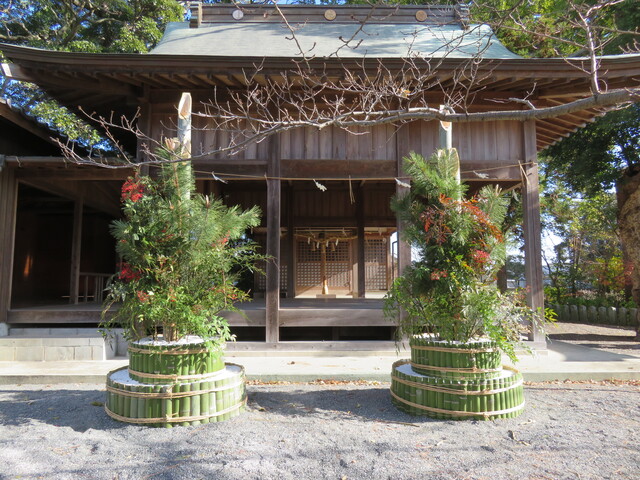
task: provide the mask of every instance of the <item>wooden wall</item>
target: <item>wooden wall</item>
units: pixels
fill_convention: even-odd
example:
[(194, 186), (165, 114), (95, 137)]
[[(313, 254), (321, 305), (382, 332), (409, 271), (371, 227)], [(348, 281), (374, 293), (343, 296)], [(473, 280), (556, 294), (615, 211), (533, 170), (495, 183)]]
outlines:
[[(343, 177), (389, 178), (397, 175), (397, 157), (407, 155), (411, 150), (429, 157), (438, 146), (438, 122), (415, 121), (399, 127), (389, 124), (368, 128), (355, 128), (349, 132), (336, 127), (328, 127), (321, 130), (314, 127), (299, 128), (279, 134), (280, 159), (282, 166), (282, 176), (288, 178), (330, 178)], [(464, 178), (468, 180), (479, 180), (477, 173), (488, 174), (490, 179), (511, 180), (520, 180), (520, 168), (511, 166), (523, 160), (522, 125), (516, 121), (493, 121), (495, 122), (459, 123), (453, 125), (453, 145), (459, 152)], [(266, 167), (269, 154), (266, 141), (254, 144), (232, 156), (224, 154), (199, 156), (222, 146), (227, 146), (232, 137), (230, 133), (217, 131), (210, 127), (205, 118), (195, 117), (192, 138), (192, 152), (205, 162), (229, 166), (241, 164)], [(175, 135), (175, 121), (164, 106), (151, 111), (152, 135), (156, 138)], [(243, 133), (237, 133), (237, 141), (245, 138)]]

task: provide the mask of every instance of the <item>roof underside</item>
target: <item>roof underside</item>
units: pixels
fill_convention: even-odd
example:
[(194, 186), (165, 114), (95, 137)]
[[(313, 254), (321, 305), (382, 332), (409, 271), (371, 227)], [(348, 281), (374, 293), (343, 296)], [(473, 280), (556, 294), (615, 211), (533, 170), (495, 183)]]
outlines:
[[(561, 105), (590, 95), (590, 78), (582, 69), (588, 65), (585, 59), (523, 59), (508, 51), (493, 38), (485, 27), (468, 26), (456, 7), (433, 9), (414, 6), (382, 11), (379, 16), (370, 16), (362, 28), (363, 7), (334, 7), (330, 16), (326, 7), (287, 6), (286, 14), (303, 50), (313, 47), (308, 53), (312, 69), (327, 78), (340, 78), (348, 68), (376, 74), (381, 64), (391, 73), (407, 67), (407, 56), (433, 79), (431, 90), (423, 91), (431, 106), (445, 103), (444, 92), (458, 91), (467, 98), (466, 112), (522, 109), (524, 105), (509, 99), (526, 99), (537, 108)], [(243, 91), (249, 82), (264, 85), (289, 73), (296, 67), (297, 44), (291, 40), (291, 31), (266, 7), (244, 7), (241, 21), (236, 20), (236, 5), (196, 7), (190, 22), (171, 25), (163, 41), (150, 54), (89, 54), (48, 51), (0, 44), (0, 48), (13, 63), (4, 67), (6, 75), (38, 84), (64, 105), (106, 116), (133, 116), (142, 100), (158, 95), (173, 100), (176, 92), (187, 91), (204, 98), (215, 89)], [(542, 149), (602, 114), (602, 109), (586, 109), (536, 122), (538, 148)], [(602, 58), (601, 80), (610, 89), (640, 86), (640, 55), (625, 55)], [(329, 45), (344, 44), (354, 32), (356, 39), (334, 56)], [(125, 144), (134, 149), (135, 139), (122, 137)]]

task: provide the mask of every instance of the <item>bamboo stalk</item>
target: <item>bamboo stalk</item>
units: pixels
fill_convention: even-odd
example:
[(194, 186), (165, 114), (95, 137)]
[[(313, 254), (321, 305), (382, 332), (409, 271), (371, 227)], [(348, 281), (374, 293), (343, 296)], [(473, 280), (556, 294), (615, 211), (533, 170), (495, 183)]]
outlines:
[[(163, 399), (157, 398), (152, 398), (151, 401), (151, 406), (152, 418), (161, 418), (162, 416), (163, 406), (162, 408)], [(152, 389), (153, 393), (158, 394), (164, 390), (163, 385), (153, 385)], [(152, 425), (156, 427), (161, 427), (164, 423), (156, 423)]]
[[(141, 397), (135, 396), (130, 396), (130, 402), (129, 415), (125, 415), (131, 418), (137, 418), (138, 412), (138, 403)], [(130, 385), (125, 390), (133, 392), (138, 394), (139, 390), (138, 385)]]
[[(230, 390), (227, 388), (225, 388), (224, 393), (224, 406), (225, 410), (226, 410), (232, 406), (231, 399)], [(229, 378), (225, 378), (224, 383), (224, 387), (228, 387), (230, 382)], [(225, 413), (223, 416), (223, 420), (228, 420), (230, 417), (229, 413)]]
[(107, 409), (113, 412), (114, 410), (113, 402), (114, 396), (113, 392), (112, 392), (108, 389), (113, 386), (113, 382), (111, 379), (111, 374), (110, 374), (108, 375), (107, 376), (106, 383), (107, 387), (106, 402)]
[[(201, 415), (210, 415), (210, 394), (208, 391), (211, 387), (211, 382), (207, 381), (200, 383), (200, 388), (207, 392), (200, 395), (200, 411)], [(209, 418), (205, 418), (207, 419), (203, 419), (201, 423), (209, 423)]]
[[(479, 407), (478, 411), (484, 413), (488, 411), (488, 403), (490, 395), (487, 394), (479, 396)], [(479, 383), (479, 388), (483, 391), (488, 390), (489, 386), (489, 381), (486, 379), (482, 379)], [(482, 418), (487, 418), (483, 416)]]
[[(146, 415), (146, 398), (142, 397), (138, 399), (137, 406), (137, 411), (136, 418), (148, 418), (144, 415)], [(139, 386), (138, 387), (138, 392), (145, 392), (145, 386), (141, 385)]]
[[(499, 411), (503, 410), (507, 408), (506, 393), (505, 391), (501, 391), (497, 394), (498, 398), (498, 406), (497, 410)], [(504, 379), (502, 378), (498, 378), (497, 381), (498, 387), (496, 388), (500, 389), (504, 389)], [(504, 414), (500, 414), (502, 415), (497, 415), (497, 418), (505, 418)]]
[[(172, 418), (176, 418), (180, 416), (181, 400), (179, 397), (175, 397), (170, 400), (171, 402), (171, 406)], [(177, 394), (181, 392), (181, 384), (172, 384), (172, 391)]]
[[(152, 401), (150, 398), (145, 398), (145, 414), (144, 418), (154, 418), (153, 406)], [(147, 393), (153, 393), (153, 389), (154, 387), (150, 385), (146, 385), (144, 388), (144, 392)]]
[[(224, 408), (223, 396), (223, 392), (219, 390), (222, 386), (222, 381), (218, 379), (215, 383), (216, 390), (215, 394), (216, 398), (216, 412), (221, 412)], [(222, 421), (221, 416), (217, 415), (219, 416), (216, 416), (216, 420), (217, 422)]]
[[(164, 398), (160, 400), (161, 404), (161, 417), (167, 419), (161, 425), (166, 428), (172, 428), (173, 424), (169, 421), (167, 421), (173, 417), (173, 398)], [(171, 393), (173, 385), (164, 385), (161, 391), (166, 394)]]
[[(180, 410), (179, 417), (187, 417), (191, 416), (191, 397), (187, 396), (181, 398), (180, 403)], [(192, 387), (192, 383), (183, 383), (181, 386), (181, 392), (185, 393), (186, 392), (190, 392)], [(190, 425), (190, 422), (182, 422), (181, 425), (186, 426)]]

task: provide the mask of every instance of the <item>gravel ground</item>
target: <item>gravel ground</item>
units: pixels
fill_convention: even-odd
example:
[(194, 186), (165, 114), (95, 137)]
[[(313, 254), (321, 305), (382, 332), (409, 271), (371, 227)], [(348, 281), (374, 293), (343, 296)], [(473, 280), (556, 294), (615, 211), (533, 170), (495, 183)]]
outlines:
[(599, 325), (568, 323), (562, 323), (558, 322), (548, 328), (548, 333), (551, 341), (555, 340), (559, 340), (583, 346), (620, 354), (635, 356), (640, 357), (640, 342), (633, 340), (636, 334), (634, 327), (625, 327), (606, 325)]
[(389, 383), (250, 384), (248, 412), (227, 422), (170, 429), (157, 429), (118, 423), (106, 415), (100, 404), (105, 398), (104, 385), (0, 386), (0, 479), (338, 479), (556, 479), (640, 479), (640, 382), (536, 384), (526, 386), (527, 409), (518, 419), (456, 422), (412, 417), (397, 411), (389, 401)]

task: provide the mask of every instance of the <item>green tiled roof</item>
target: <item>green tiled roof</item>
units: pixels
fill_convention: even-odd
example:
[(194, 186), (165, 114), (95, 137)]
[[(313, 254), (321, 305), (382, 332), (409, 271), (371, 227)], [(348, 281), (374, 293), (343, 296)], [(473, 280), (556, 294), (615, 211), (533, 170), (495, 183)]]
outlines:
[[(404, 58), (414, 55), (437, 58), (465, 58), (508, 59), (522, 58), (503, 47), (487, 25), (470, 25), (465, 29), (459, 24), (447, 24), (443, 25), (371, 23), (362, 27), (357, 23), (307, 23), (292, 25), (295, 30), (295, 41), (290, 30), (282, 23), (227, 23), (209, 23), (191, 29), (188, 22), (175, 22), (168, 25), (162, 40), (150, 53), (156, 55), (198, 55), (237, 58), (245, 57), (276, 58), (301, 57), (299, 45), (308, 57), (373, 58)], [(349, 44), (344, 43), (353, 37)]]

